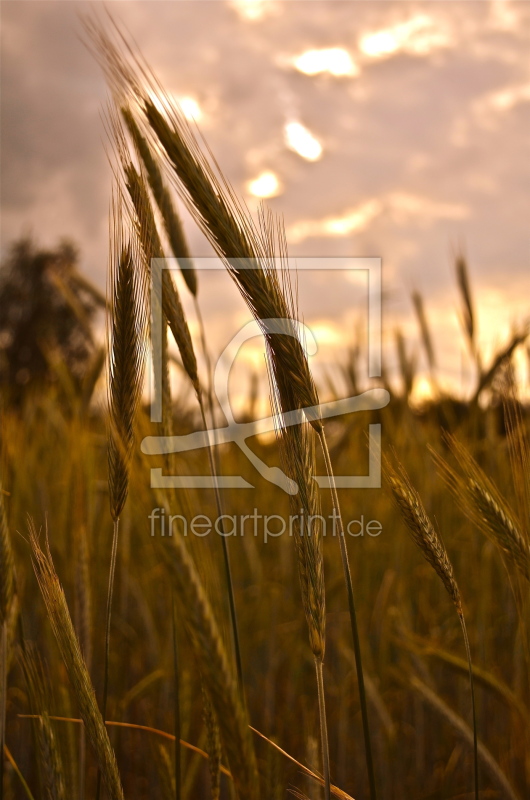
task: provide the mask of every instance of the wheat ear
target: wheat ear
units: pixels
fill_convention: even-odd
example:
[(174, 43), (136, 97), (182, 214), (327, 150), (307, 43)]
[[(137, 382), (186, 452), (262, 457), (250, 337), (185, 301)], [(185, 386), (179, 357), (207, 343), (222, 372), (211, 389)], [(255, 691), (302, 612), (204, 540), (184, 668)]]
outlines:
[(47, 538), (43, 548), (40, 543), (38, 534), (32, 521), (29, 520), (29, 536), (34, 570), (48, 614), (49, 620), (77, 701), (81, 717), (84, 723), (88, 740), (94, 752), (99, 769), (112, 800), (123, 800), (123, 793), (114, 752), (110, 743), (101, 712), (98, 707), (93, 686), (80, 649), (69, 612), (65, 596), (54, 567)]
[(148, 142), (142, 134), (138, 125), (129, 107), (124, 106), (121, 110), (122, 116), (146, 171), (150, 188), (161, 215), (168, 240), (172, 251), (179, 264), (183, 278), (192, 295), (196, 298), (198, 289), (197, 274), (192, 262), (181, 220), (173, 204), (170, 192), (166, 184), (161, 170), (156, 158), (152, 152)]
[[(154, 297), (157, 302), (162, 304), (162, 309), (177, 343), (185, 370), (195, 390), (200, 409), (204, 430), (208, 428), (194, 347), (179, 296), (168, 270), (164, 269), (162, 277), (162, 299)], [(152, 257), (163, 258), (163, 252), (145, 183), (141, 175), (129, 161), (122, 159), (128, 189), (135, 210), (138, 234), (145, 256), (146, 264), (150, 265)], [(227, 539), (224, 535), (222, 541), (223, 554), (235, 655), (241, 691), (244, 695), (242, 664), (232, 578)], [(219, 490), (215, 486), (215, 496), (219, 519), (224, 520)], [(216, 474), (215, 465), (211, 448), (207, 448), (212, 477)], [(115, 127), (115, 138), (120, 143), (119, 128)], [(125, 148), (120, 144), (119, 149), (122, 154)]]
[(215, 428), (215, 416), (212, 389), (212, 366), (206, 340), (205, 328), (198, 300), (198, 288), (197, 273), (193, 264), (180, 217), (173, 204), (170, 192), (163, 175), (159, 160), (154, 154), (149, 143), (142, 133), (130, 107), (125, 106), (120, 110), (133, 141), (138, 155), (144, 166), (151, 191), (161, 215), (168, 240), (173, 254), (177, 260), (185, 282), (193, 297), (203, 355), (205, 362), (207, 377), (207, 395), (212, 424)]
[[(94, 20), (87, 20), (85, 26), (92, 46), (116, 98), (134, 102), (150, 128), (154, 137), (162, 147), (173, 170), (177, 189), (188, 209), (224, 263), (258, 322), (270, 319), (289, 320), (289, 309), (280, 287), (275, 279), (274, 259), (270, 249), (270, 225), (256, 227), (229, 184), (219, 171), (214, 169), (204, 154), (190, 126), (176, 103), (165, 93), (147, 65), (141, 63), (140, 57), (117, 29), (117, 42)], [(266, 325), (263, 331), (272, 349), (277, 348), (279, 361), (284, 363), (288, 360), (296, 366), (292, 378), (300, 408), (312, 409), (318, 405), (318, 399), (303, 347), (297, 337), (272, 334)], [(312, 411), (310, 421), (318, 430), (321, 426), (318, 411)]]
[(463, 471), (463, 476), (450, 466), (443, 458), (430, 448), (433, 457), (443, 479), (464, 512), (501, 551), (508, 560), (526, 580), (530, 582), (530, 546), (519, 521), (494, 484), (489, 479), (465, 447), (454, 436), (446, 435), (445, 439)]
[(139, 255), (134, 241), (128, 242), (124, 236), (122, 212), (122, 200), (119, 190), (112, 208), (109, 277), (110, 313), (108, 321), (109, 374), (108, 389), (109, 424), (109, 489), (112, 519), (119, 520), (127, 496), (130, 463), (134, 444), (134, 423), (142, 393), (147, 336), (147, 292)]
[(441, 580), (455, 607), (461, 625), (467, 657), (472, 706), (474, 765), (474, 792), (476, 800), (479, 800), (478, 748), (473, 671), (470, 647), (460, 593), (447, 551), (426, 512), (418, 492), (413, 486), (403, 466), (399, 462), (395, 470), (388, 458), (383, 458), (382, 470), (391, 491), (395, 503), (414, 541), (424, 557), (433, 568)]
[[(147, 309), (145, 280), (135, 244), (125, 240), (123, 226), (123, 199), (119, 187), (113, 203), (111, 217), (109, 278), (110, 312), (108, 323), (109, 370), (108, 391), (109, 423), (109, 493), (113, 529), (106, 609), (105, 642), (102, 712), (105, 719), (107, 707), (112, 604), (119, 535), (119, 520), (128, 494), (129, 470), (133, 452), (135, 419), (142, 393), (147, 335)], [(100, 773), (96, 795), (100, 794)]]

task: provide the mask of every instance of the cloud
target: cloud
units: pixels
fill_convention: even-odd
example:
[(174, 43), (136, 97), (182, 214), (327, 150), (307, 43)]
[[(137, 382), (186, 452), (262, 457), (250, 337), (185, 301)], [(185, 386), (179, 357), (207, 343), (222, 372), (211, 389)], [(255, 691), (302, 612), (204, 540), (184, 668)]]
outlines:
[(450, 38), (438, 19), (434, 19), (424, 13), (413, 16), (407, 20), (385, 28), (371, 32), (364, 33), (359, 40), (359, 49), (366, 56), (372, 58), (385, 58), (401, 52), (418, 56), (426, 56), (435, 50), (450, 45)]
[(252, 195), (259, 198), (268, 198), (278, 196), (282, 191), (282, 186), (276, 174), (271, 171), (266, 171), (247, 183), (247, 188)]
[(466, 219), (470, 212), (468, 207), (460, 203), (448, 203), (425, 197), (417, 196), (401, 192), (395, 192), (379, 199), (371, 199), (337, 216), (314, 220), (301, 220), (292, 224), (288, 230), (289, 241), (296, 243), (315, 237), (329, 237), (346, 236), (366, 230), (374, 220), (386, 213), (397, 225), (404, 220), (415, 220), (418, 224), (430, 223), (439, 218), (458, 220)]
[(327, 73), (335, 77), (355, 76), (359, 74), (359, 68), (354, 62), (349, 52), (343, 48), (336, 47), (332, 48), (316, 49), (307, 50), (298, 56), (292, 59), (293, 66), (302, 73), (310, 76)]
[(292, 121), (287, 123), (284, 128), (285, 141), (288, 148), (292, 150), (305, 159), (309, 161), (315, 161), (320, 159), (323, 152), (323, 148), (321, 142), (313, 135), (309, 129), (299, 122)]

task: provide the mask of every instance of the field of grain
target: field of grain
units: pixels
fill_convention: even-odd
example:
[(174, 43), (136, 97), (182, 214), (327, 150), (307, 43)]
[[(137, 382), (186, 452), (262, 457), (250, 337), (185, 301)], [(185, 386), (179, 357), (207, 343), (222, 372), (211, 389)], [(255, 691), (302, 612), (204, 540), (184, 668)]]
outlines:
[[(389, 800), (472, 798), (525, 799), (530, 788), (530, 471), (529, 411), (520, 392), (512, 354), (527, 347), (527, 329), (518, 329), (489, 362), (476, 343), (474, 294), (463, 255), (456, 258), (455, 271), (462, 307), (462, 335), (476, 365), (476, 391), (464, 402), (438, 387), (432, 328), (420, 295), (414, 295), (418, 343), (430, 365), (433, 400), (419, 408), (411, 402), (416, 368), (400, 335), (396, 342), (400, 379), (361, 380), (354, 348), (341, 364), (342, 384), (334, 399), (370, 390), (388, 393), (389, 404), (324, 421), (319, 414), (321, 387), (314, 381), (296, 323), (300, 317), (281, 224), (264, 210), (257, 221), (237, 199), (206, 148), (137, 54), (112, 26), (88, 20), (85, 34), (105, 73), (112, 98), (104, 115), (115, 178), (111, 207), (106, 345), (76, 381), (57, 363), (55, 381), (14, 400), (8, 386), (2, 389), (0, 506), (1, 748), (0, 798), (123, 798), (277, 800), (284, 797)], [(203, 365), (209, 346), (200, 323), (200, 274), (195, 273), (177, 209), (176, 196), (185, 203), (226, 268), (264, 334), (276, 435), (247, 441), (277, 482), (257, 473), (237, 443), (147, 457), (140, 448), (145, 436), (178, 436), (224, 424)], [(240, 475), (253, 483), (253, 489), (152, 488), (149, 470), (159, 468), (166, 475)], [(159, 294), (150, 295), (153, 259), (175, 256), (195, 305), (198, 336), (192, 337), (175, 281), (164, 270)], [(364, 475), (369, 469), (368, 425), (381, 425), (380, 488), (335, 488), (334, 475)], [(163, 410), (161, 422), (152, 423), (144, 389), (147, 355), (158, 370), (154, 389)], [(188, 389), (185, 398), (171, 395), (170, 350), (174, 340)], [(161, 319), (161, 346), (151, 349), (150, 326)], [(330, 488), (319, 490), (314, 475), (328, 475)], [(290, 480), (291, 495), (278, 483), (280, 474)], [(247, 419), (257, 402), (249, 390)]]

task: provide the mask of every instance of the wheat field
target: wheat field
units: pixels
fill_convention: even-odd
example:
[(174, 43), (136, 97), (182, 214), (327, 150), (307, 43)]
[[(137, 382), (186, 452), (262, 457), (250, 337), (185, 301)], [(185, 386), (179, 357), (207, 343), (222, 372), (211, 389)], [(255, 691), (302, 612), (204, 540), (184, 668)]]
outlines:
[[(356, 349), (351, 349), (340, 366), (345, 395), (353, 396), (369, 389), (388, 392), (389, 404), (325, 421), (320, 409), (322, 388), (313, 377), (297, 322), (301, 317), (282, 224), (264, 209), (254, 220), (224, 178), (213, 157), (135, 49), (111, 21), (85, 20), (85, 39), (103, 69), (111, 96), (104, 117), (114, 181), (110, 215), (106, 342), (76, 385), (57, 367), (57, 380), (14, 405), (3, 397), (0, 458), (1, 798), (121, 798), (277, 800), (284, 797), (389, 800), (469, 798), (525, 800), (530, 790), (530, 437), (528, 405), (521, 399), (512, 354), (527, 347), (528, 329), (518, 330), (489, 362), (477, 346), (473, 292), (464, 256), (456, 257), (455, 274), (461, 300), (464, 343), (475, 359), (477, 378), (472, 398), (464, 401), (439, 389), (430, 318), (419, 293), (413, 296), (418, 342), (430, 365), (434, 399), (420, 409), (411, 402), (416, 367), (400, 334), (396, 340), (400, 379), (362, 383)], [(235, 442), (146, 457), (140, 443), (149, 436), (177, 437), (223, 423), (211, 388), (210, 347), (201, 318), (201, 274), (194, 270), (178, 210), (183, 203), (210, 242), (260, 328), (264, 341), (276, 435), (252, 440), (253, 455), (269, 467), (265, 476), (252, 471), (246, 453)], [(177, 476), (252, 476), (253, 490), (151, 487), (150, 469)], [(369, 457), (367, 434), (369, 424), (382, 426), (381, 487), (342, 489), (333, 476), (365, 474)], [(195, 308), (193, 327), (169, 271), (164, 271), (159, 292), (150, 293), (155, 259), (176, 257)], [(162, 408), (161, 421), (152, 422), (145, 391), (148, 359), (157, 368), (154, 392)], [(178, 397), (169, 378), (174, 346), (188, 392)], [(160, 347), (151, 346), (153, 319), (161, 320)], [(246, 419), (252, 420), (257, 399), (249, 388)], [(289, 519), (289, 534), (278, 535), (277, 522)], [(327, 476), (329, 489), (318, 489), (316, 476)]]

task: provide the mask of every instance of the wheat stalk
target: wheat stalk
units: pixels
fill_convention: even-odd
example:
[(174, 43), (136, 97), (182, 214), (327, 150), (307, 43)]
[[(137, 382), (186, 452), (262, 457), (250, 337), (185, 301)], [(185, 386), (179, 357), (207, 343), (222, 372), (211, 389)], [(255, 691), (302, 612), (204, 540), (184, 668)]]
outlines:
[[(138, 172), (130, 160), (118, 116), (109, 111), (109, 117), (114, 141), (121, 163), (127, 187), (135, 213), (130, 220), (135, 228), (143, 250), (148, 273), (153, 258), (163, 258), (163, 252), (146, 186), (142, 174)], [(199, 405), (204, 428), (208, 428), (205, 412), (194, 347), (179, 296), (168, 270), (163, 268), (161, 286), (162, 298), (158, 297), (155, 291), (155, 302), (161, 305), (178, 347), (184, 367), (195, 390)], [(236, 611), (230, 562), (226, 537), (222, 536), (223, 553), (235, 654), (240, 686), (243, 695), (243, 677)], [(215, 496), (219, 519), (223, 520), (222, 505), (218, 488), (215, 486)], [(216, 471), (211, 448), (208, 449), (211, 474), (215, 477)], [(167, 366), (162, 365), (163, 380), (168, 387)], [(155, 347), (155, 359), (159, 357)]]
[[(113, 530), (106, 610), (104, 669), (102, 712), (105, 719), (107, 707), (112, 604), (119, 535), (119, 521), (128, 493), (130, 462), (133, 454), (135, 420), (142, 393), (147, 335), (147, 307), (144, 275), (135, 242), (125, 241), (123, 225), (123, 198), (119, 186), (112, 206), (110, 239), (109, 292), (111, 298), (108, 322), (109, 374), (108, 389), (109, 425), (109, 493)], [(100, 793), (100, 774), (98, 774), (97, 798)]]
[(183, 278), (192, 295), (196, 298), (198, 289), (197, 274), (192, 262), (181, 220), (173, 204), (170, 193), (156, 158), (151, 150), (148, 142), (141, 132), (129, 107), (123, 107), (121, 111), (122, 115), (146, 172), (150, 188), (163, 220), (166, 233), (172, 251), (179, 264)]
[(240, 694), (236, 677), (231, 670), (211, 607), (195, 567), (180, 537), (175, 537), (158, 548), (167, 567), (172, 580), (176, 598), (180, 608), (181, 617), (199, 664), (203, 665), (203, 678), (217, 717), (231, 771), (233, 775), (238, 797), (247, 800), (257, 800), (259, 796), (259, 783), (253, 745), (251, 740), (246, 709)]
[(99, 769), (112, 800), (123, 800), (123, 792), (113, 749), (112, 749), (101, 713), (98, 707), (93, 686), (77, 640), (64, 593), (55, 570), (47, 537), (43, 549), (39, 540), (39, 536), (32, 520), (29, 519), (29, 540), (34, 570), (48, 614), (49, 620), (74, 692), (85, 727), (87, 738), (94, 752)]
[(147, 310), (145, 284), (139, 264), (139, 256), (134, 242), (127, 242), (124, 238), (122, 212), (122, 199), (119, 192), (112, 208), (109, 292), (111, 297), (111, 309), (109, 321), (109, 376), (108, 387), (109, 425), (109, 489), (112, 519), (118, 520), (126, 500), (128, 489), (128, 477), (134, 442), (134, 423), (142, 392), (146, 346)]
[[(316, 470), (314, 440), (314, 431), (305, 423), (288, 427), (283, 416), (291, 410), (293, 398), (290, 394), (289, 376), (279, 374), (281, 384), (272, 383), (272, 395), (276, 429), (285, 472), (298, 488), (297, 494), (290, 494), (291, 517), (294, 521), (294, 534), (303, 607), (308, 627), (310, 647), (314, 655), (318, 695), (323, 769), (326, 800), (330, 797), (330, 780), (329, 747), (325, 701), (323, 670), (325, 650), (325, 594), (321, 513), (319, 493), (314, 477)], [(269, 348), (268, 356), (269, 372), (276, 374), (273, 367), (276, 354)]]
[[(116, 44), (97, 21), (89, 20), (84, 25), (118, 103), (123, 98), (133, 98), (167, 157), (176, 177), (177, 188), (187, 207), (212, 244), (260, 324), (269, 319), (290, 320), (289, 308), (277, 280), (270, 240), (271, 228), (263, 218), (260, 227), (255, 226), (224, 177), (213, 169), (198, 143), (189, 124), (176, 104), (166, 95), (149, 68), (143, 65), (119, 32), (120, 43)], [(283, 336), (270, 332), (265, 323), (263, 332), (273, 350), (277, 348), (280, 363), (288, 360), (294, 365), (293, 377), (300, 408), (318, 407), (318, 399), (303, 347), (297, 337)], [(318, 430), (321, 426), (318, 412), (313, 412), (310, 420)], [(156, 95), (158, 107), (152, 100)], [(164, 114), (157, 109), (162, 105)]]
[(198, 324), (202, 350), (205, 362), (207, 377), (207, 394), (212, 426), (215, 426), (215, 416), (212, 389), (212, 368), (206, 340), (205, 328), (198, 300), (198, 289), (197, 274), (192, 261), (181, 220), (173, 204), (169, 190), (165, 182), (159, 162), (147, 140), (143, 135), (135, 118), (129, 106), (122, 106), (121, 113), (135, 146), (139, 158), (144, 166), (151, 191), (158, 207), (163, 220), (167, 238), (174, 256), (177, 260), (184, 279), (193, 297)]
[[(271, 216), (262, 211), (257, 228), (237, 199), (232, 189), (219, 170), (214, 169), (204, 154), (183, 114), (165, 93), (149, 70), (119, 32), (120, 44), (116, 45), (97, 22), (88, 22), (87, 29), (112, 89), (119, 102), (124, 98), (133, 98), (167, 157), (175, 173), (177, 189), (186, 205), (224, 263), (261, 328), (272, 356), (271, 361), (275, 382), (284, 409), (303, 409), (309, 422), (319, 434), (325, 455), (327, 450), (319, 409), (319, 400), (289, 300), (289, 285), (281, 286), (275, 266), (274, 249), (277, 240), (282, 262), (286, 260), (286, 245), (282, 227), (273, 225)], [(355, 650), (363, 716), (363, 725), (372, 800), (376, 797), (358, 631), (355, 616), (351, 575), (342, 531), (340, 538), (343, 567), (348, 590), (349, 606)], [(332, 472), (331, 463), (327, 452), (326, 465), (331, 478)], [(338, 498), (335, 490), (333, 500), (340, 517)]]
[(46, 678), (46, 669), (35, 648), (26, 645), (21, 659), (28, 689), (32, 710), (36, 717), (36, 735), (40, 758), (39, 766), (42, 767), (45, 797), (49, 800), (64, 800), (66, 795), (62, 761), (55, 734), (48, 714), (50, 690), (49, 684)]
[(526, 580), (530, 582), (530, 548), (520, 523), (515, 516), (495, 485), (491, 482), (465, 447), (454, 436), (446, 435), (446, 441), (464, 472), (462, 476), (431, 448), (431, 452), (443, 479), (464, 512), (502, 552)]
[[(463, 719), (457, 714), (428, 686), (416, 676), (412, 676), (410, 680), (412, 686), (423, 698), (427, 704), (449, 723), (465, 742), (476, 749), (475, 736)], [(482, 742), (478, 742), (478, 755), (483, 764), (485, 769), (489, 772), (491, 777), (503, 792), (504, 796), (510, 800), (522, 800), (514, 790), (501, 768), (491, 753)]]
[(382, 470), (389, 486), (395, 503), (410, 534), (424, 557), (438, 575), (454, 605), (461, 625), (467, 657), (472, 706), (474, 759), (474, 785), (475, 799), (479, 799), (478, 749), (473, 671), (469, 641), (459, 588), (455, 579), (452, 565), (444, 545), (427, 514), (417, 490), (413, 486), (402, 464), (398, 463), (396, 470), (387, 458), (383, 458)]

